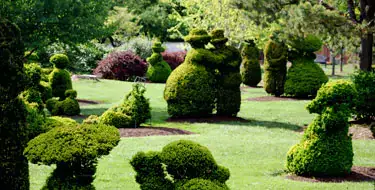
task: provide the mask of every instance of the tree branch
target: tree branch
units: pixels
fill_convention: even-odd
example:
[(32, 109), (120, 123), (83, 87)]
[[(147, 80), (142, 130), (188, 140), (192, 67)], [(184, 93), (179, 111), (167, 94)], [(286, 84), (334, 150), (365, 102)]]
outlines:
[(354, 8), (355, 8), (353, 0), (347, 0), (348, 8), (349, 16), (352, 21), (357, 24), (358, 22), (357, 18), (356, 17), (356, 13), (355, 15)]

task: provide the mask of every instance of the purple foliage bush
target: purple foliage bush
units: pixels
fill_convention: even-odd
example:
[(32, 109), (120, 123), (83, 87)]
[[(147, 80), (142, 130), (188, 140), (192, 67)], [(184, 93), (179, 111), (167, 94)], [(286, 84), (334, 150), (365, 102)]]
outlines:
[(172, 70), (173, 70), (181, 64), (184, 60), (186, 55), (186, 51), (170, 52), (166, 51), (162, 53), (163, 58), (170, 66)]

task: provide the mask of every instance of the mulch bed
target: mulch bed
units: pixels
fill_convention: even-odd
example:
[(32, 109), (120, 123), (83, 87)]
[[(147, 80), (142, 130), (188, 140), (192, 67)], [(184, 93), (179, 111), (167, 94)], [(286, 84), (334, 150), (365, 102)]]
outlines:
[(285, 178), (297, 181), (314, 182), (354, 182), (371, 181), (375, 181), (375, 168), (373, 167), (372, 167), (352, 166), (352, 171), (349, 175), (341, 177), (316, 177), (298, 176), (290, 174)]
[(294, 101), (307, 100), (311, 100), (311, 98), (304, 98), (306, 99), (299, 98), (295, 98), (283, 96), (279, 97), (271, 96), (264, 96), (260, 97), (257, 97), (245, 99), (248, 101)]
[(195, 117), (191, 117), (173, 118), (169, 118), (165, 121), (170, 122), (176, 122), (181, 123), (185, 122), (192, 123), (212, 123), (227, 122), (231, 122), (235, 121), (240, 122), (248, 122), (250, 121), (243, 118), (237, 117), (224, 116), (212, 115), (213, 116), (199, 118)]
[(179, 129), (170, 128), (158, 127), (140, 127), (138, 128), (120, 128), (119, 130), (121, 138), (122, 137), (136, 137), (153, 136), (157, 136), (176, 135), (187, 135), (196, 134), (192, 132)]

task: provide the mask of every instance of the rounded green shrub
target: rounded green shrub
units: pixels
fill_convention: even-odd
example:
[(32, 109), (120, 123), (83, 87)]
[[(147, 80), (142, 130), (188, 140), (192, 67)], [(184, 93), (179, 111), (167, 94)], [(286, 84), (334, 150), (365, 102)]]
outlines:
[(151, 65), (148, 68), (146, 76), (152, 82), (158, 82), (162, 83), (166, 82), (166, 81), (170, 74), (172, 70), (167, 62), (163, 60), (163, 56), (161, 54), (165, 49), (162, 47), (160, 42), (155, 42), (152, 48), (153, 53), (151, 57), (147, 58), (147, 62)]
[(192, 179), (183, 184), (181, 187), (177, 187), (176, 190), (229, 190), (229, 188), (224, 185), (219, 184), (212, 181), (203, 179), (195, 178), (196, 179)]
[(52, 114), (53, 109), (54, 109), (56, 104), (59, 102), (58, 99), (52, 98), (50, 100), (49, 98), (46, 102), (46, 107), (48, 111)]
[(327, 82), (328, 82), (328, 78), (325, 74), (321, 67), (317, 64), (311, 59), (300, 58), (294, 60), (292, 65), (288, 72), (284, 89), (285, 93), (286, 94), (294, 97), (298, 97), (302, 98), (310, 96), (315, 96), (320, 87)]
[(211, 114), (215, 106), (216, 93), (216, 89), (215, 87), (216, 81), (214, 73), (214, 67), (217, 63), (221, 63), (223, 60), (222, 56), (218, 56), (208, 50), (204, 49), (204, 46), (209, 42), (211, 38), (205, 30), (193, 29), (185, 39), (192, 47), (192, 48), (187, 54), (184, 62), (172, 72), (167, 81), (164, 93), (164, 98), (168, 104), (168, 113), (173, 117), (203, 117)]
[(55, 68), (61, 69), (65, 69), (69, 64), (69, 58), (64, 54), (56, 54), (52, 56), (51, 55), (50, 62), (51, 63), (55, 66)]
[(72, 116), (79, 115), (80, 113), (80, 107), (78, 101), (75, 99), (69, 97), (67, 98), (61, 102), (61, 108), (63, 112), (63, 115)]
[(55, 68), (54, 69), (49, 76), (49, 80), (51, 85), (53, 97), (59, 97), (61, 101), (65, 99), (65, 91), (71, 89), (72, 89), (72, 83), (70, 74), (67, 70), (63, 69)]
[(352, 76), (352, 80), (357, 90), (358, 94), (358, 100), (355, 107), (356, 112), (355, 114), (358, 119), (363, 119), (370, 120), (370, 119), (375, 117), (375, 73), (373, 72), (369, 72), (361, 71), (356, 73)]
[(264, 82), (264, 88), (267, 93), (277, 96), (281, 96), (284, 92), (284, 85), (286, 80), (287, 66), (286, 68), (287, 60), (287, 48), (285, 44), (275, 41), (271, 39), (266, 45), (264, 52), (264, 58), (265, 56), (264, 65), (264, 70), (265, 70), (263, 82)]
[(52, 98), (53, 97), (52, 94), (52, 89), (49, 83), (45, 82), (46, 81), (41, 81), (38, 86), (38, 90), (41, 94), (41, 97), (43, 101), (44, 102), (48, 101), (47, 100)]
[(77, 97), (77, 91), (71, 89), (66, 91), (65, 92), (65, 97), (68, 97), (74, 99)]
[(243, 84), (253, 87), (257, 86), (261, 80), (262, 75), (261, 70), (261, 68), (259, 62), (259, 50), (256, 46), (253, 40), (247, 42), (243, 48), (241, 53), (242, 57), (241, 75)]
[(117, 128), (127, 128), (131, 127), (131, 117), (120, 112), (117, 112), (112, 110), (108, 110), (102, 114), (99, 119), (99, 123), (116, 127)]
[(76, 126), (79, 124), (76, 121), (70, 118), (57, 116), (53, 116), (51, 117), (46, 117), (43, 125), (45, 125), (45, 128), (49, 128), (50, 129), (63, 126)]
[(289, 171), (298, 175), (319, 176), (342, 176), (350, 173), (353, 162), (353, 155), (352, 140), (350, 135), (348, 135), (349, 127), (348, 119), (352, 113), (353, 108), (357, 93), (353, 85), (349, 81), (338, 80), (340, 81), (330, 82), (324, 85), (318, 92), (317, 96), (307, 107), (310, 113), (315, 113), (319, 114), (305, 131), (301, 142), (290, 149), (287, 155), (287, 164), (286, 166)]
[(90, 116), (85, 119), (84, 118), (83, 124), (98, 124), (99, 122), (99, 116), (97, 115), (90, 115)]

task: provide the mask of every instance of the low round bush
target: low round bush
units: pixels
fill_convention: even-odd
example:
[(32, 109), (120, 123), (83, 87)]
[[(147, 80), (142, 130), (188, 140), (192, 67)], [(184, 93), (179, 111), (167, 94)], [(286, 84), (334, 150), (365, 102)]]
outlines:
[(65, 91), (71, 89), (72, 89), (72, 83), (70, 74), (67, 70), (63, 69), (55, 68), (51, 73), (49, 77), (49, 80), (51, 85), (53, 97), (59, 97), (61, 101), (65, 99)]
[(57, 104), (58, 100), (59, 99), (52, 98), (50, 100), (49, 98), (46, 102), (46, 107), (49, 112), (52, 113), (53, 109), (54, 109), (56, 104)]
[(147, 62), (150, 64), (147, 71), (147, 77), (150, 81), (154, 82), (158, 82), (165, 83), (170, 74), (172, 70), (171, 69), (167, 62), (164, 61), (162, 56), (161, 54), (165, 49), (162, 47), (160, 42), (155, 42), (152, 48), (153, 52), (154, 53), (150, 56), (152, 57), (147, 58)]
[(117, 112), (112, 110), (108, 110), (101, 115), (99, 119), (99, 123), (116, 127), (117, 128), (127, 128), (131, 127), (131, 117), (120, 112)]
[(258, 59), (259, 57), (259, 51), (257, 47), (255, 45), (253, 41), (251, 41), (247, 44), (245, 44), (243, 48), (241, 53), (242, 55), (242, 63), (241, 70), (242, 82), (246, 85), (253, 87), (256, 87), (261, 80), (261, 74), (262, 76), (260, 64)]
[(176, 188), (176, 190), (229, 190), (229, 188), (224, 185), (219, 184), (212, 181), (203, 179), (196, 178), (188, 181), (179, 187)]
[(102, 76), (102, 78), (107, 79), (112, 79), (126, 81), (133, 80), (137, 76), (141, 77), (145, 76), (147, 69), (147, 63), (142, 59), (131, 51), (121, 51), (119, 52), (113, 52), (108, 55), (104, 59), (99, 62), (97, 67), (94, 71), (94, 74)]
[(98, 124), (99, 122), (99, 116), (97, 115), (90, 115), (90, 116), (85, 119), (84, 119), (83, 123), (86, 124)]
[(299, 59), (293, 60), (293, 63), (290, 69), (288, 70), (287, 77), (284, 89), (285, 94), (295, 97), (299, 97), (302, 98), (310, 96), (315, 96), (320, 87), (327, 82), (328, 82), (328, 78), (325, 74), (321, 67), (317, 64), (311, 59), (306, 59), (303, 58)]
[(65, 91), (65, 97), (68, 97), (74, 99), (77, 97), (77, 91), (76, 91), (72, 89)]
[(50, 60), (50, 64), (51, 62), (56, 68), (61, 69), (65, 69), (69, 64), (69, 58), (64, 54), (54, 54), (56, 55), (51, 56)]
[(80, 107), (78, 101), (75, 99), (69, 97), (67, 98), (61, 102), (61, 108), (63, 112), (63, 115), (72, 116), (79, 115), (80, 113)]
[(371, 118), (374, 119), (375, 115), (375, 73), (373, 72), (369, 72), (361, 71), (356, 73), (352, 76), (352, 80), (357, 90), (358, 94), (358, 100), (355, 107), (356, 113), (355, 113), (357, 118), (359, 119), (363, 119), (370, 120)]
[(79, 124), (76, 121), (70, 118), (57, 116), (53, 116), (51, 117), (46, 117), (45, 120), (44, 125), (50, 129), (63, 126), (76, 126)]
[(178, 67), (178, 66), (184, 62), (185, 58), (187, 52), (186, 51), (182, 51), (174, 52), (165, 51), (161, 53), (163, 58), (169, 65), (172, 70), (173, 70)]

